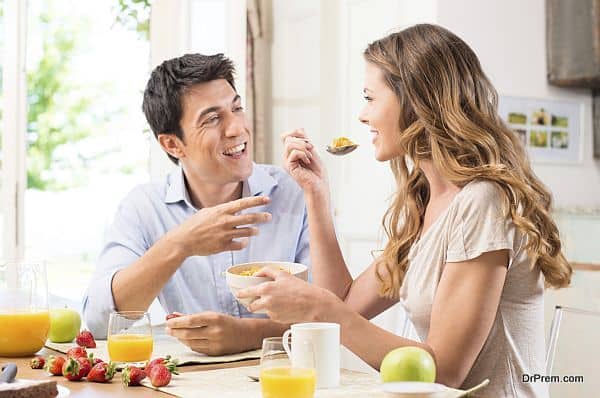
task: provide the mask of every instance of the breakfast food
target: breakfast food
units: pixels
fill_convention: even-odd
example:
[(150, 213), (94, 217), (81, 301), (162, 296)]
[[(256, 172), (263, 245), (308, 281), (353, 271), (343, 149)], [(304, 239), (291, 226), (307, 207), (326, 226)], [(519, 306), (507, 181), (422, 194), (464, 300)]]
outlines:
[(2, 371), (0, 374), (0, 397), (5, 398), (47, 398), (56, 397), (58, 393), (57, 385), (56, 381), (44, 380), (35, 380), (15, 379), (18, 371), (16, 364), (12, 363), (9, 363), (2, 367)]
[(147, 376), (144, 370), (134, 366), (127, 366), (122, 372), (122, 381), (124, 385), (128, 387), (131, 386), (137, 386), (141, 385), (141, 381)]
[[(234, 272), (236, 274), (242, 276), (254, 276), (264, 267), (260, 266), (254, 266)], [(292, 273), (289, 269), (279, 266), (279, 270), (286, 271), (284, 272)]]
[(32, 369), (43, 369), (45, 365), (45, 358), (40, 356), (38, 356), (30, 360), (30, 365)]
[(58, 396), (57, 382), (54, 380), (31, 380), (17, 379), (11, 383), (0, 383), (0, 396), (4, 398), (49, 398)]
[(333, 139), (331, 147), (336, 148), (344, 147), (348, 146), (355, 145), (351, 140), (345, 137), (339, 137)]
[(76, 337), (76, 341), (77, 345), (82, 347), (89, 348), (96, 348), (96, 343), (94, 338), (91, 332), (87, 330), (82, 330)]

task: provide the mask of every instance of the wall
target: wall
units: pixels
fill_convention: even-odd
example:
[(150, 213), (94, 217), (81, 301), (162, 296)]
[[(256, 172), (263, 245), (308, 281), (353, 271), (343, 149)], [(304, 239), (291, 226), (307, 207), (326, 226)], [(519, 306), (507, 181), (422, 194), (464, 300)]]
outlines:
[[(273, 90), (273, 160), (279, 164), (281, 157), (280, 133), (289, 128), (305, 126), (321, 148), (336, 131), (348, 134), (360, 144), (360, 150), (345, 158), (337, 159), (324, 155), (329, 172), (340, 239), (345, 257), (353, 275), (357, 275), (371, 260), (370, 251), (377, 246), (381, 236), (377, 232), (386, 204), (382, 199), (392, 186), (387, 166), (372, 161), (372, 151), (366, 128), (357, 122), (361, 89), (362, 61), (360, 54), (369, 41), (390, 31), (421, 22), (439, 23), (455, 32), (470, 44), (481, 60), (483, 67), (501, 95), (574, 100), (582, 102), (584, 109), (583, 136), (583, 155), (581, 164), (565, 166), (533, 164), (534, 170), (553, 193), (557, 207), (600, 207), (600, 165), (592, 156), (591, 113), (591, 93), (587, 90), (575, 90), (552, 87), (546, 81), (545, 30), (545, 1), (439, 0), (327, 0), (303, 2), (290, 2), (275, 0), (274, 5)], [(581, 272), (574, 275), (572, 288), (547, 293), (546, 315), (548, 328), (555, 303), (598, 310), (600, 302), (598, 272)], [(589, 217), (567, 220), (570, 216), (564, 214), (559, 217), (566, 225), (569, 254), (578, 261), (592, 261), (593, 244), (586, 244), (585, 253), (578, 254), (582, 242), (590, 242), (598, 228), (598, 222)], [(398, 333), (402, 332), (402, 316), (376, 320), (378, 324)], [(345, 360), (345, 365), (358, 366), (359, 361)], [(389, 311), (401, 312), (396, 307)]]
[(561, 165), (533, 164), (535, 172), (553, 192), (556, 207), (600, 207), (600, 162), (593, 161), (591, 91), (586, 89), (567, 89), (551, 86), (546, 82), (545, 0), (506, 0), (502, 1), (460, 0), (446, 1), (438, 0), (438, 23), (456, 33), (472, 47), (479, 57), (483, 67), (500, 94), (539, 98), (565, 99), (579, 101), (584, 104), (583, 142), (583, 162), (577, 165)]

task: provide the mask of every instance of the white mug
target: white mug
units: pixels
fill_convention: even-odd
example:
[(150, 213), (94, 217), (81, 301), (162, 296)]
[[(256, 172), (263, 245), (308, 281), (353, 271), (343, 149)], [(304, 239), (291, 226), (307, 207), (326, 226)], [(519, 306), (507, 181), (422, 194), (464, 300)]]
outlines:
[[(282, 338), (284, 348), (291, 360), (292, 367), (309, 368), (314, 367), (316, 372), (316, 388), (328, 388), (337, 387), (340, 382), (340, 325), (336, 323), (318, 323), (301, 323), (291, 325), (291, 329), (285, 331)], [(291, 332), (291, 350), (288, 344)], [(305, 343), (310, 341), (310, 345)]]

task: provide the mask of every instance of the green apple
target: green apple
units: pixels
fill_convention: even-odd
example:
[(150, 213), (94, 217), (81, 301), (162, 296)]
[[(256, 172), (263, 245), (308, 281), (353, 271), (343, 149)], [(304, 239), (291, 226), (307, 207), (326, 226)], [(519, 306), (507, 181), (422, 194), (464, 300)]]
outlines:
[(71, 342), (79, 332), (81, 324), (81, 319), (79, 314), (75, 311), (67, 308), (61, 309), (50, 309), (50, 328), (48, 337), (51, 342), (62, 343)]
[(381, 364), (380, 371), (381, 382), (413, 381), (428, 382), (434, 382), (436, 375), (436, 366), (433, 358), (426, 350), (416, 347), (409, 346), (395, 349), (386, 354)]

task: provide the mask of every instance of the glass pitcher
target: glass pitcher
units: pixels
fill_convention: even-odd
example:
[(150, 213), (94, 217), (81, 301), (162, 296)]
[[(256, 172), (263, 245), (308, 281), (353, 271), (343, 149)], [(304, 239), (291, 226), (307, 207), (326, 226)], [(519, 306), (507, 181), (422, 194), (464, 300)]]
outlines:
[(41, 349), (46, 341), (50, 325), (50, 319), (48, 307), (47, 280), (45, 264), (41, 262), (13, 261), (1, 261), (0, 266), (0, 357), (19, 357), (32, 355)]

